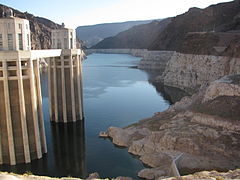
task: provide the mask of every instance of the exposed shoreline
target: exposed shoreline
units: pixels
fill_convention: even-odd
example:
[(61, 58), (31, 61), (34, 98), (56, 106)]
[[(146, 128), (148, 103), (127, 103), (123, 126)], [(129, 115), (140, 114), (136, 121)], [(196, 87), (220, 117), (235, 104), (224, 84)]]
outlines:
[[(193, 95), (192, 97), (185, 97), (181, 101), (176, 103), (167, 110), (161, 113), (157, 113), (152, 117), (138, 122), (125, 128), (121, 128), (109, 127), (108, 133), (114, 144), (121, 146), (128, 147), (130, 153), (140, 156), (140, 160), (153, 168), (141, 170), (138, 174), (140, 177), (148, 179), (162, 178), (179, 175), (178, 169), (182, 173), (190, 173), (205, 170), (217, 169), (222, 170), (234, 169), (240, 165), (236, 160), (240, 159), (237, 153), (240, 149), (236, 147), (236, 143), (240, 147), (239, 141), (240, 127), (238, 123), (239, 119), (239, 111), (235, 105), (240, 103), (239, 73), (240, 75), (240, 59), (236, 58), (220, 56), (203, 55), (183, 54), (175, 52), (157, 51), (153, 52), (145, 50), (117, 49), (109, 50), (92, 50), (92, 53), (113, 53), (128, 54), (144, 58), (140, 61), (138, 69), (159, 70), (159, 76), (152, 81), (157, 82), (161, 82), (165, 85), (173, 87), (179, 88)], [(218, 109), (223, 109), (223, 113), (217, 113)], [(225, 107), (226, 102), (232, 108)], [(227, 76), (219, 80), (218, 79), (226, 75), (233, 75)], [(232, 149), (226, 149), (227, 146)], [(175, 162), (177, 156), (179, 159)], [(204, 151), (201, 147), (204, 147)]]
[[(195, 173), (191, 175), (182, 176), (183, 179), (194, 180), (198, 179), (199, 180), (219, 180), (219, 179), (223, 180), (236, 179), (240, 179), (240, 169), (236, 169), (236, 170), (225, 172), (227, 173), (222, 172), (212, 171), (206, 171)], [(48, 180), (81, 180), (81, 178), (65, 177), (59, 178), (55, 178), (44, 176), (40, 176), (25, 174), (21, 175), (17, 174), (4, 172), (0, 172), (0, 179), (3, 180)], [(86, 179), (91, 180), (100, 180), (97, 173), (93, 173)], [(132, 178), (126, 177), (120, 177), (122, 176), (115, 178), (115, 180), (132, 180)], [(172, 177), (170, 178), (166, 178), (161, 180), (179, 180), (179, 177)]]
[[(240, 144), (239, 140), (240, 136), (240, 129), (239, 118), (240, 113), (238, 107), (240, 100), (240, 74), (233, 76), (227, 76), (217, 81), (212, 82), (208, 87), (202, 89), (191, 97), (186, 97), (173, 105), (167, 110), (163, 112), (156, 113), (153, 117), (142, 120), (125, 128), (109, 127), (108, 133), (114, 144), (128, 148), (129, 153), (140, 156), (140, 160), (151, 167), (150, 169), (144, 169), (137, 174), (141, 177), (148, 179), (154, 179), (158, 178), (162, 179), (166, 177), (177, 176), (179, 170), (181, 174), (190, 173), (199, 171), (216, 169), (226, 171), (240, 166), (239, 158)], [(222, 112), (218, 112), (218, 108), (223, 108), (227, 102), (229, 107), (222, 109)]]

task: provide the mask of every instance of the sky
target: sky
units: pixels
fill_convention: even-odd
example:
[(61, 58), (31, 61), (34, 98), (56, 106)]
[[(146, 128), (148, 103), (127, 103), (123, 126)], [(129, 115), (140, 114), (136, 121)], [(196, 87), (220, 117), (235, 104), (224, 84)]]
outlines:
[(216, 4), (222, 2), (228, 2), (232, 0), (0, 0), (0, 3), (6, 5), (23, 12), (28, 12), (37, 16), (44, 17), (53, 21), (60, 24), (64, 22), (67, 27), (74, 28), (78, 26), (105, 23), (117, 22), (121, 22), (135, 20), (140, 20), (157, 19), (175, 16), (183, 13), (187, 11), (191, 7), (196, 7), (203, 8), (207, 7), (212, 4)]

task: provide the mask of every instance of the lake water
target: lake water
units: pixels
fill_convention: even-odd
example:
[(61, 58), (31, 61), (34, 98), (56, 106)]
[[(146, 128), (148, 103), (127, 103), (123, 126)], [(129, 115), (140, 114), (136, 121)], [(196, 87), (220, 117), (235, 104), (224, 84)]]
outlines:
[(104, 131), (111, 126), (124, 127), (144, 118), (152, 116), (156, 112), (162, 111), (168, 108), (171, 101), (170, 96), (165, 93), (162, 87), (155, 87), (148, 81), (151, 74), (141, 70), (134, 68), (140, 59), (129, 55), (111, 54), (91, 54), (83, 63), (83, 79), (84, 101), (84, 112), (85, 120), (77, 123), (71, 123), (66, 125), (50, 123), (48, 107), (48, 100), (47, 73), (43, 73), (41, 77), (44, 109), (44, 117), (46, 132), (48, 149), (48, 153), (42, 160), (36, 160), (29, 164), (22, 164), (15, 166), (0, 166), (0, 170), (21, 173), (28, 171), (34, 174), (58, 177), (66, 176), (79, 177), (86, 177), (89, 173), (98, 172), (102, 178), (106, 177), (129, 176), (137, 180), (137, 172), (144, 168), (144, 165), (135, 157), (129, 154), (126, 148), (115, 147), (109, 139), (102, 139), (98, 137), (99, 131)]

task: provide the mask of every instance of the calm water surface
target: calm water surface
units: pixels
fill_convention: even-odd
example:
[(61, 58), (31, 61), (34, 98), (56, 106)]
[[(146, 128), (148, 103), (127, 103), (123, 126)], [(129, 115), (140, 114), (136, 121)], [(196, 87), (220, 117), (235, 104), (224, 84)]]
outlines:
[(28, 171), (34, 174), (45, 175), (59, 177), (63, 176), (84, 177), (89, 173), (98, 172), (102, 178), (107, 177), (130, 176), (137, 180), (137, 172), (144, 168), (143, 164), (135, 157), (129, 154), (126, 148), (119, 148), (114, 146), (109, 139), (102, 139), (98, 138), (99, 132), (105, 130), (111, 126), (123, 127), (142, 119), (153, 115), (154, 112), (166, 110), (170, 103), (166, 100), (168, 96), (161, 93), (157, 92), (155, 87), (148, 82), (149, 75), (144, 71), (133, 68), (140, 59), (129, 55), (109, 54), (91, 54), (83, 63), (84, 114), (85, 118), (84, 122), (72, 123), (67, 125), (50, 123), (48, 107), (48, 100), (47, 73), (43, 73), (41, 77), (44, 109), (44, 116), (47, 139), (48, 153), (43, 159), (34, 161), (28, 165), (23, 164), (16, 166), (0, 166), (0, 171), (11, 171), (21, 173)]

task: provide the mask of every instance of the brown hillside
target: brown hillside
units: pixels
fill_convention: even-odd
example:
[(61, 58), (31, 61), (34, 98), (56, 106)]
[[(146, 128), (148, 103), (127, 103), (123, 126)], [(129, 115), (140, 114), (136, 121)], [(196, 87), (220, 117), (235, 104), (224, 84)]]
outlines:
[[(234, 37), (240, 29), (240, 0), (236, 0), (234, 1), (210, 6), (204, 9), (194, 8), (189, 9), (189, 11), (181, 15), (177, 16), (173, 18), (171, 23), (161, 32), (155, 40), (152, 45), (148, 46), (150, 50), (175, 50), (181, 52), (204, 54), (216, 54), (213, 49), (215, 46), (219, 46), (219, 42), (223, 46), (227, 47), (231, 44), (236, 40)], [(231, 41), (225, 41), (225, 45), (222, 41), (227, 35), (223, 33), (228, 33), (227, 37), (230, 37)], [(199, 32), (194, 34), (193, 32)], [(235, 37), (239, 39), (239, 36)], [(218, 33), (221, 32), (222, 34)]]

